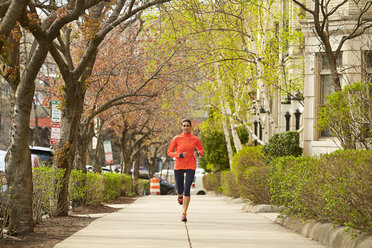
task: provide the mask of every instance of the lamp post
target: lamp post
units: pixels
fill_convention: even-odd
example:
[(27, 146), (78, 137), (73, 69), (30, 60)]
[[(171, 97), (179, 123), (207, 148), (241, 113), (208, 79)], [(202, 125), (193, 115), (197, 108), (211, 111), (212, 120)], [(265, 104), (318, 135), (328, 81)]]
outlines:
[(300, 117), (304, 109), (303, 100), (304, 100), (303, 95), (299, 92), (298, 91), (292, 99), (292, 106), (293, 112), (295, 116), (296, 120), (296, 125), (295, 123), (296, 129), (297, 130), (299, 130), (300, 126)]
[(286, 121), (286, 131), (289, 131), (290, 129), (290, 122), (291, 114), (288, 112), (286, 112), (284, 116)]
[(296, 127), (295, 125), (297, 131), (298, 129), (299, 131), (300, 125), (300, 119), (301, 113), (298, 108), (294, 113), (296, 120)]
[[(258, 121), (256, 120), (254, 120), (253, 124), (254, 122), (254, 133), (257, 137), (257, 131)], [(257, 140), (255, 140), (255, 146), (257, 146)]]
[(281, 112), (284, 113), (285, 121), (285, 130), (288, 131), (290, 130), (290, 119), (292, 110), (291, 107), (291, 99), (288, 93), (287, 95), (283, 100), (281, 103)]

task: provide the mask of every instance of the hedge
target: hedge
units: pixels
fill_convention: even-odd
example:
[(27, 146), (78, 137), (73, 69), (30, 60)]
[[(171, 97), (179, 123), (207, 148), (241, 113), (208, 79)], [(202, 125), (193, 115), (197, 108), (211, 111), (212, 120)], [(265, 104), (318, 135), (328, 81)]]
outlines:
[(209, 173), (204, 175), (203, 178), (203, 184), (206, 190), (209, 191), (213, 191), (218, 192), (220, 191), (221, 183), (221, 172), (216, 172), (218, 173)]
[(321, 155), (320, 157), (301, 157), (297, 158), (293, 157), (278, 158), (272, 162), (270, 176), (271, 200), (273, 204), (287, 207), (286, 213), (292, 215), (306, 219), (315, 219), (321, 222), (329, 222), (362, 230), (371, 234), (372, 230), (372, 151), (350, 150), (341, 150), (330, 154)]
[(55, 198), (56, 200), (56, 195), (59, 189), (62, 186), (62, 182), (64, 170), (50, 167), (41, 167), (39, 168), (34, 168), (33, 171), (33, 218), (36, 224), (40, 222), (43, 214), (54, 215), (56, 214), (56, 205), (52, 203)]
[(240, 197), (249, 201), (254, 204), (268, 204), (270, 201), (269, 176), (269, 168), (265, 161), (265, 159), (260, 146), (254, 147), (245, 147), (242, 149), (234, 156), (232, 166), (232, 170), (235, 176)]
[(295, 157), (302, 155), (304, 149), (300, 147), (299, 142), (299, 133), (295, 131), (289, 131), (287, 132), (286, 132), (275, 134), (271, 137), (270, 138), (268, 142), (262, 148), (262, 152), (270, 158), (280, 157), (285, 156), (297, 156)]
[(223, 171), (221, 175), (221, 182), (222, 192), (225, 196), (229, 196), (235, 198), (240, 198), (238, 188), (235, 177), (234, 173), (231, 171)]
[(70, 200), (77, 202), (81, 205), (93, 205), (98, 204), (104, 201), (108, 201), (116, 198), (121, 195), (129, 195), (131, 192), (131, 187), (132, 181), (129, 175), (113, 173), (107, 173), (99, 174), (88, 172), (86, 174), (79, 170), (72, 170), (70, 178), (69, 192), (69, 196)]

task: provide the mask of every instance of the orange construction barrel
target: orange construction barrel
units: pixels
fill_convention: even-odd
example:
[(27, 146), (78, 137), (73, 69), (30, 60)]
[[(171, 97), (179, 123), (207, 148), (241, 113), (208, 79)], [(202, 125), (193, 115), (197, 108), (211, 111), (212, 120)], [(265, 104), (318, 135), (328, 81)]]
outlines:
[(150, 184), (150, 195), (160, 195), (160, 182), (159, 178), (153, 177), (152, 179), (151, 177)]

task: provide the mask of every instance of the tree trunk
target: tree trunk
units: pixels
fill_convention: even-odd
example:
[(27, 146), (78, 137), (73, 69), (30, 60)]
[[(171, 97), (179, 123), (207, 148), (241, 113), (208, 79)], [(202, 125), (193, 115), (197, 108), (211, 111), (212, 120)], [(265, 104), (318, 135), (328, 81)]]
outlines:
[(223, 129), (225, 137), (227, 149), (229, 158), (229, 161), (230, 171), (231, 169), (233, 157), (233, 152), (230, 139), (230, 136), (227, 124), (225, 118), (223, 117), (221, 121), (222, 121)]
[(260, 139), (255, 134), (250, 126), (243, 121), (239, 116), (237, 113), (235, 116), (236, 120), (243, 124), (250, 134), (253, 140), (251, 141), (257, 141), (261, 146), (265, 145), (265, 142), (264, 142)]
[(5, 42), (10, 35), (20, 16), (25, 9), (29, 2), (29, 0), (25, 0), (27, 1), (12, 1), (3, 17), (2, 15), (0, 26), (0, 48), (1, 52), (3, 50), (3, 46)]
[(97, 173), (101, 173), (101, 156), (103, 149), (102, 137), (100, 133), (99, 132), (97, 139), (97, 147), (94, 154), (93, 167), (93, 172)]
[[(6, 78), (11, 87), (14, 97), (12, 112), (11, 143), (6, 158), (6, 175), (9, 189), (8, 192), (9, 200), (11, 201), (10, 210), (10, 222), (9, 233), (20, 234), (32, 231), (34, 226), (32, 215), (32, 206), (33, 184), (32, 179), (31, 156), (29, 148), (29, 124), (35, 87), (34, 81), (43, 62), (48, 52), (48, 43), (40, 42), (37, 48), (25, 70), (24, 77), (19, 81), (19, 70), (17, 75), (18, 79)], [(13, 41), (12, 53), (9, 64), (16, 66), (19, 64), (19, 41)]]
[(132, 179), (132, 186), (133, 192), (135, 192), (138, 196), (139, 192), (138, 184), (139, 174), (139, 165), (140, 153), (136, 153), (136, 154), (133, 161), (134, 161), (134, 165)]
[(36, 104), (31, 104), (33, 105), (34, 117), (35, 125), (32, 139), (33, 139), (31, 144), (34, 145), (40, 145), (41, 141), (41, 135), (40, 130), (38, 124), (38, 117), (37, 108)]
[(91, 138), (89, 135), (82, 133), (84, 134), (80, 134), (78, 138), (76, 155), (74, 163), (75, 165), (75, 169), (83, 171), (85, 173), (87, 172), (86, 167), (87, 156), (88, 146), (90, 143)]
[(236, 126), (234, 124), (234, 119), (232, 118), (232, 114), (231, 109), (228, 103), (225, 103), (225, 112), (227, 112), (229, 116), (229, 118), (231, 130), (232, 135), (235, 147), (237, 152), (242, 149), (242, 145), (236, 129)]
[(77, 140), (79, 134), (80, 118), (83, 110), (84, 94), (82, 94), (78, 82), (75, 84), (71, 84), (66, 90), (71, 91), (67, 94), (66, 105), (63, 110), (63, 114), (62, 116), (63, 120), (61, 130), (61, 137), (60, 141), (57, 146), (55, 154), (55, 166), (65, 170), (62, 185), (58, 193), (57, 216), (68, 216), (69, 205), (68, 196), (69, 180), (72, 167), (75, 155)]
[(125, 134), (123, 131), (122, 144), (121, 146), (123, 159), (124, 167), (124, 173), (128, 175), (131, 175), (132, 164), (131, 155), (130, 157), (131, 152), (131, 148), (130, 143), (131, 138), (126, 131)]
[(152, 156), (150, 156), (149, 162), (150, 166), (149, 171), (149, 177), (152, 178), (154, 176), (156, 168), (156, 162), (158, 150), (159, 149), (158, 146), (156, 146), (153, 153), (152, 152)]

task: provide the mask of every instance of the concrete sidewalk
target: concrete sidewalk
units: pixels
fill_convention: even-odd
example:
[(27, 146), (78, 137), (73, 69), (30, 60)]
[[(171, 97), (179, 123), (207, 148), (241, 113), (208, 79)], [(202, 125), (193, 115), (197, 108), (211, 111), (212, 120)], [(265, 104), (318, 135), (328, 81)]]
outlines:
[(262, 214), (246, 213), (241, 210), (242, 204), (229, 204), (220, 197), (210, 196), (192, 196), (188, 214), (188, 220), (186, 224), (180, 221), (182, 210), (181, 206), (177, 203), (176, 196), (146, 196), (139, 199), (124, 209), (107, 215), (94, 221), (88, 226), (55, 246), (57, 248), (65, 248), (124, 247), (133, 248), (148, 247), (155, 248), (160, 247), (179, 248), (177, 247), (187, 248), (191, 247), (196, 248), (236, 248), (240, 247), (265, 248), (314, 248), (326, 247), (272, 222), (273, 214)]

